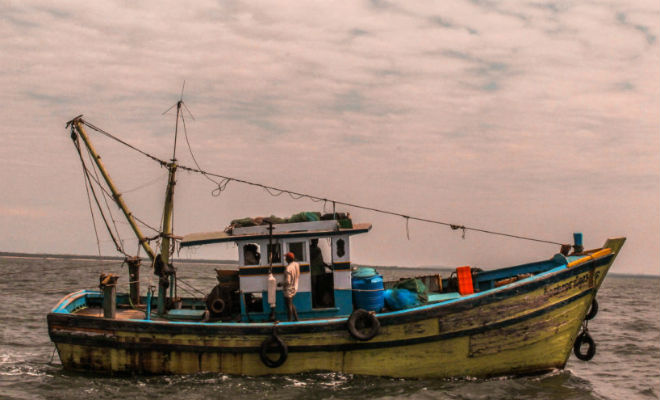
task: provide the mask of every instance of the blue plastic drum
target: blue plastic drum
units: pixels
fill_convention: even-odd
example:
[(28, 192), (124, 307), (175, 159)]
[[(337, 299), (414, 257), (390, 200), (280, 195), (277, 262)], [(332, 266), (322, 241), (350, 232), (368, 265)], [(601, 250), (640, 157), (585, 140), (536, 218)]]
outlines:
[(362, 274), (353, 274), (352, 279), (353, 298), (354, 308), (378, 312), (384, 307), (384, 293), (383, 280), (382, 276), (378, 274), (374, 270), (375, 275), (369, 276), (359, 276)]

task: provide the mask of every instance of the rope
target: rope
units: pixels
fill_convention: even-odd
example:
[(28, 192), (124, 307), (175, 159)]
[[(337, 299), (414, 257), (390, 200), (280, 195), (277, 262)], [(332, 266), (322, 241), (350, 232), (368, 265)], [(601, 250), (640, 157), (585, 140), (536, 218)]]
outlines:
[(56, 349), (56, 347), (57, 346), (53, 345), (53, 349), (50, 359), (50, 361), (48, 363), (50, 366), (53, 362)]
[[(92, 176), (88, 176), (88, 178), (91, 178), (97, 185), (102, 191), (104, 194), (110, 198), (114, 198), (114, 197), (102, 184), (96, 177)], [(154, 228), (150, 225), (145, 222), (138, 217), (132, 214), (133, 218), (138, 222), (142, 224), (145, 227), (154, 231), (155, 232), (160, 232), (158, 229)], [(83, 162), (83, 169), (86, 170), (86, 166)], [(128, 224), (127, 222), (119, 222), (121, 223)], [(76, 146), (80, 146), (77, 143)], [(79, 153), (80, 153), (79, 147), (78, 149)], [(80, 154), (79, 155), (82, 157)]]
[(188, 290), (183, 287), (181, 287), (181, 290), (192, 298), (194, 299), (197, 298), (194, 292), (192, 292)]
[(149, 158), (159, 163), (162, 167), (166, 167), (168, 163), (150, 154), (145, 152), (134, 146), (116, 137), (100, 128), (97, 127), (81, 118), (80, 122), (86, 126), (102, 134), (111, 139), (116, 141)]
[[(208, 178), (211, 177), (222, 179), (221, 184), (218, 184), (218, 188), (214, 189), (218, 194), (224, 190), (229, 182), (235, 182), (263, 189), (272, 196), (276, 197), (286, 193), (292, 198), (297, 200), (304, 198), (316, 202), (331, 202), (335, 205), (339, 205), (387, 215), (395, 216), (403, 218), (407, 220), (411, 220), (450, 227), (453, 230), (462, 229), (462, 238), (465, 238), (465, 232), (469, 230), (486, 234), (555, 245), (563, 245), (563, 243), (526, 236), (512, 234), (457, 224), (421, 217), (410, 216), (398, 212), (346, 202), (280, 188), (224, 175), (203, 170), (195, 161), (197, 168), (194, 168), (183, 165), (178, 165), (179, 169), (194, 173), (200, 173)], [(81, 123), (102, 134), (134, 150), (158, 163), (162, 166), (167, 166), (167, 162), (144, 151), (139, 149), (84, 120), (80, 119)]]
[[(212, 197), (217, 197), (225, 190), (227, 185), (231, 181), (226, 179), (222, 179), (221, 181), (217, 181), (211, 178), (206, 174), (202, 173), (205, 178), (217, 186), (212, 192)], [(184, 133), (184, 137), (190, 154), (193, 161), (197, 168), (201, 171), (202, 169), (199, 164), (192, 150), (189, 140), (187, 132), (187, 127), (183, 113), (182, 112), (181, 117)], [(190, 113), (186, 105), (186, 109)], [(185, 106), (185, 103), (182, 104)]]
[[(199, 290), (192, 285), (188, 283), (180, 278), (177, 278), (177, 281), (184, 284), (192, 290), (193, 290), (201, 294), (202, 296), (206, 296), (206, 293), (203, 292)], [(184, 289), (182, 288), (182, 290), (186, 290)]]
[(409, 225), (409, 220), (410, 218), (406, 216), (405, 218), (405, 222), (406, 234), (408, 240), (410, 240)]
[[(123, 191), (122, 195), (123, 194), (134, 192), (136, 191), (152, 185), (161, 181), (164, 176), (162, 174), (152, 180), (149, 181), (134, 188), (127, 190)], [(167, 176), (167, 173), (164, 175)]]
[[(123, 245), (123, 241), (121, 240), (121, 236), (118, 230), (117, 225), (108, 202), (108, 196), (103, 196), (103, 200), (113, 225), (118, 241), (122, 253), (126, 254)], [(98, 183), (99, 178), (97, 169), (92, 159), (91, 153), (88, 150), (88, 157), (93, 168), (92, 170), (96, 179), (95, 179)]]
[(92, 219), (95, 236), (97, 243), (97, 247), (98, 255), (101, 256), (101, 252), (100, 241), (97, 228), (94, 214), (91, 199), (89, 188), (89, 183), (88, 178), (85, 171), (84, 173), (83, 171), (84, 177), (84, 184), (86, 191), (88, 200), (88, 204), (90, 212)]
[[(117, 241), (104, 214), (93, 185), (91, 183), (91, 179), (95, 179), (89, 175), (89, 171), (84, 161), (78, 140), (76, 135), (75, 137), (71, 137), (74, 141), (76, 149), (80, 159), (87, 182), (95, 201), (100, 214), (113, 241), (115, 245), (117, 251), (127, 256), (129, 256), (123, 250)], [(98, 241), (98, 235), (97, 238)]]
[[(84, 177), (84, 183), (87, 195), (89, 208), (92, 219), (95, 236), (97, 243), (97, 247), (98, 255), (101, 256), (101, 250), (99, 237), (92, 205), (89, 190), (89, 181), (85, 171), (83, 171)], [(73, 124), (71, 127), (71, 136), (74, 142), (79, 154), (80, 154), (80, 147), (77, 136), (74, 129)], [(81, 163), (83, 160), (81, 157)]]
[[(287, 190), (262, 184), (199, 170), (185, 166), (179, 165), (179, 168), (191, 172), (202, 173), (240, 183), (265, 189), (268, 193), (275, 197), (285, 193), (289, 194), (292, 198), (297, 199), (306, 198), (316, 202), (323, 201), (329, 201), (335, 204), (353, 208), (360, 209), (377, 213), (395, 216), (411, 220), (450, 227), (454, 230), (459, 229), (463, 230), (463, 238), (465, 238), (465, 233), (467, 230), (512, 238), (556, 245), (562, 245), (563, 243), (547, 240), (512, 234), (462, 225), (458, 225), (446, 222), (420, 217), (410, 216), (397, 212), (345, 202)], [(276, 195), (271, 191), (277, 191)]]

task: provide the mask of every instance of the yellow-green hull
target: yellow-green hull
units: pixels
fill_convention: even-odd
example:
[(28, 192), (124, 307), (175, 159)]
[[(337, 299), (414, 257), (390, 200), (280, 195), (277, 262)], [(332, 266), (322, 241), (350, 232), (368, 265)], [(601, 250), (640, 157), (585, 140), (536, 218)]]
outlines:
[[(409, 310), (377, 315), (381, 326), (377, 336), (367, 342), (354, 339), (346, 328), (346, 318), (276, 324), (276, 333), (288, 347), (288, 356), (281, 367), (268, 368), (259, 356), (262, 343), (273, 334), (274, 325), (270, 323), (179, 323), (137, 320), (115, 320), (65, 313), (51, 312), (48, 317), (50, 334), (57, 347), (63, 365), (66, 369), (115, 373), (187, 374), (205, 371), (242, 375), (287, 374), (315, 371), (332, 371), (353, 374), (399, 377), (476, 377), (534, 373), (563, 368), (570, 354), (582, 323), (596, 293), (614, 258), (612, 254), (605, 257), (591, 259), (569, 268), (449, 302), (424, 306)], [(85, 291), (65, 297), (64, 302), (85, 296)]]

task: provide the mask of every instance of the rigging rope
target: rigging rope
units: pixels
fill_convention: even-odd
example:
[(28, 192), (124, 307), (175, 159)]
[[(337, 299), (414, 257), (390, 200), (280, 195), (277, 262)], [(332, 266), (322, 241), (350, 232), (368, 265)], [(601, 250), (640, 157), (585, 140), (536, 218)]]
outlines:
[[(179, 277), (177, 277), (177, 281), (180, 283), (182, 283), (189, 288), (197, 292), (203, 296), (206, 296), (207, 294), (196, 288), (191, 284), (187, 282)], [(185, 289), (183, 288), (181, 289), (185, 291)]]
[[(114, 197), (102, 184), (98, 179), (93, 176), (89, 176), (97, 185), (102, 191), (105, 195), (109, 197), (114, 199)], [(160, 231), (145, 222), (138, 217), (134, 215), (132, 215), (135, 220), (140, 223), (145, 227), (154, 231), (155, 232), (160, 233)], [(83, 169), (86, 170), (86, 165), (83, 164)]]
[(128, 190), (124, 190), (121, 194), (125, 194), (137, 191), (152, 185), (159, 182), (163, 179), (163, 177), (168, 175), (166, 172), (164, 175), (162, 174), (157, 177), (138, 186)]
[[(116, 220), (115, 220), (110, 207), (108, 203), (108, 196), (102, 196), (107, 210), (111, 220), (113, 224), (114, 229), (118, 239), (119, 245), (123, 254), (126, 254), (120, 234), (117, 227)], [(96, 182), (100, 181), (99, 180), (98, 172), (96, 165), (93, 163), (91, 154), (88, 150), (88, 157), (92, 166)]]
[(105, 224), (109, 234), (111, 238), (115, 245), (117, 251), (127, 256), (129, 256), (123, 250), (117, 241), (104, 213), (93, 185), (91, 184), (91, 180), (95, 178), (91, 177), (87, 166), (84, 161), (78, 140), (77, 135), (72, 135), (72, 139), (74, 140), (75, 146), (81, 162), (84, 174), (87, 180), (88, 185), (94, 198), (96, 204), (100, 214)]
[(87, 176), (83, 170), (84, 183), (87, 195), (88, 203), (89, 208), (92, 219), (95, 235), (97, 246), (98, 255), (101, 256), (101, 250), (100, 241), (96, 224), (95, 216), (93, 210), (90, 193), (89, 188), (89, 181)]
[[(465, 231), (471, 231), (523, 240), (556, 245), (563, 245), (563, 243), (519, 235), (512, 234), (457, 224), (426, 218), (407, 215), (397, 212), (340, 201), (298, 192), (232, 177), (203, 170), (194, 160), (197, 168), (194, 168), (178, 164), (178, 168), (190, 172), (202, 174), (208, 178), (212, 177), (221, 179), (222, 189), (220, 183), (214, 191), (222, 192), (228, 183), (233, 181), (239, 183), (260, 188), (264, 190), (272, 196), (276, 197), (285, 193), (295, 200), (305, 198), (315, 202), (322, 201), (344, 206), (382, 214), (400, 217), (406, 219), (406, 221), (411, 220), (450, 227), (453, 230), (462, 230), (462, 237), (465, 238)], [(134, 150), (158, 163), (162, 166), (167, 166), (167, 162), (144, 151), (124, 141), (80, 118), (79, 121), (90, 128)], [(212, 181), (217, 184), (213, 179)]]

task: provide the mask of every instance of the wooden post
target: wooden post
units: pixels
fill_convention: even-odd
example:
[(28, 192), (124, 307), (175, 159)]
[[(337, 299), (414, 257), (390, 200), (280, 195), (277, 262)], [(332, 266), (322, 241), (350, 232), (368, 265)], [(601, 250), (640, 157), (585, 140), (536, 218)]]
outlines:
[(140, 304), (140, 273), (141, 259), (137, 257), (127, 257), (125, 260), (128, 266), (129, 272), (129, 277), (130, 299), (133, 306), (136, 306)]
[(119, 276), (112, 274), (100, 274), (100, 287), (103, 291), (103, 306), (104, 318), (115, 318), (116, 314), (116, 283)]

